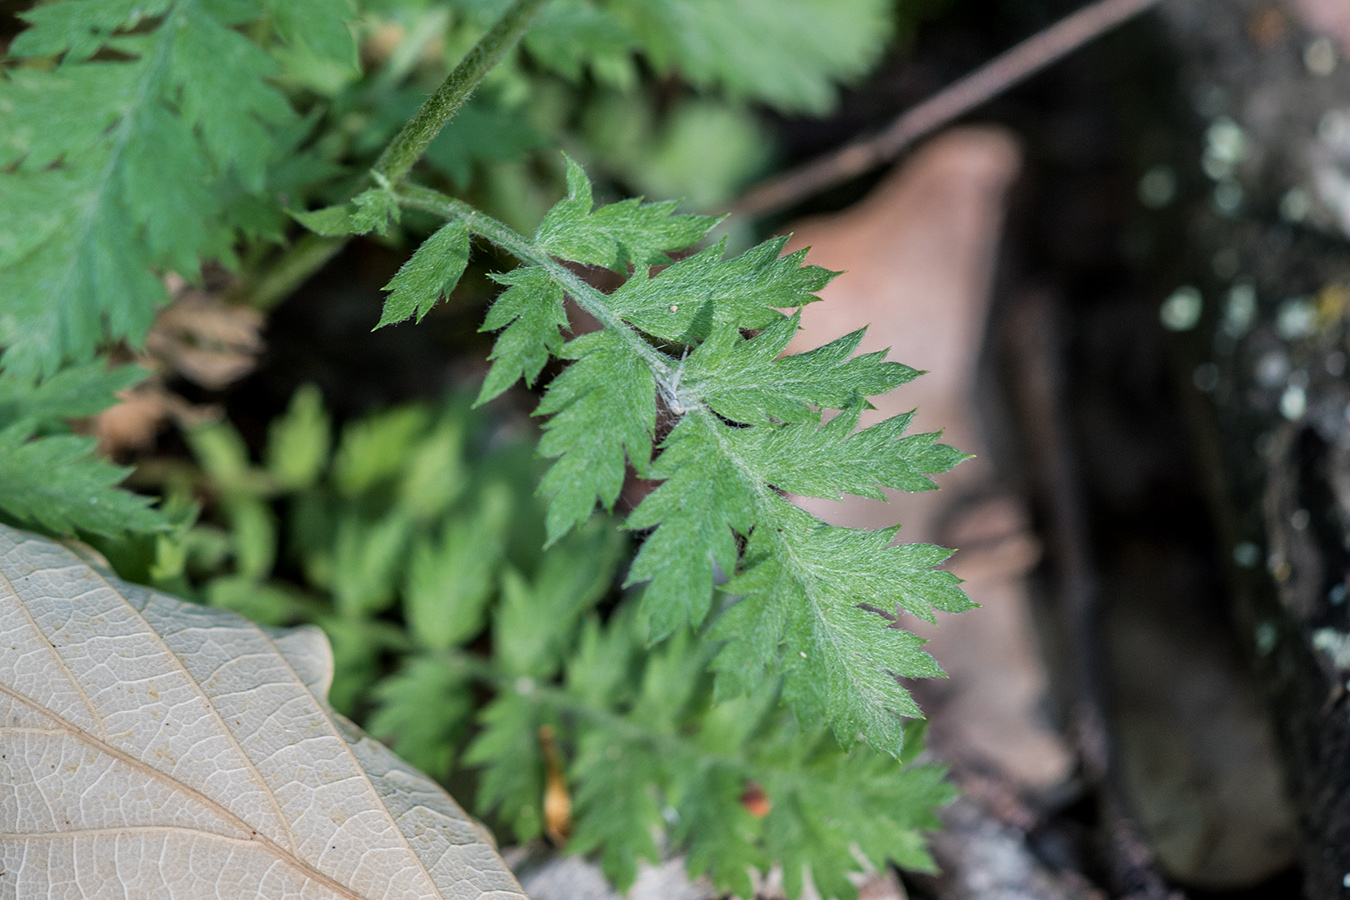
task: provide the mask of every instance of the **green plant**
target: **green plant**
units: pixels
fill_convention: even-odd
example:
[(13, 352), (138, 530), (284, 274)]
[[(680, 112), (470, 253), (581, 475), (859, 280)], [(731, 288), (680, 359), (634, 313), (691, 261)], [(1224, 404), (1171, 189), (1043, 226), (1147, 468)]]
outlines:
[[(685, 627), (649, 650), (636, 605), (615, 583), (632, 541), (613, 519), (601, 515), (543, 551), (543, 504), (531, 494), (540, 472), (529, 441), (457, 397), (442, 404), (399, 407), (348, 424), (335, 443), (316, 390), (299, 391), (286, 415), (273, 422), (263, 462), (251, 463), (240, 437), (227, 422), (198, 427), (189, 436), (200, 468), (179, 468), (169, 477), (171, 497), (203, 496), (220, 524), (199, 523), (145, 546), (146, 575), (162, 586), (269, 624), (316, 623), (332, 637), (336, 666), (330, 698), (340, 711), (357, 716), (407, 760), (442, 781), (478, 778), (476, 811), (494, 817), (519, 842), (546, 832), (544, 727), (551, 728), (568, 791), (575, 797), (570, 849), (600, 852), (607, 873), (621, 884), (631, 881), (637, 859), (658, 859), (657, 831), (689, 852), (691, 870), (744, 897), (750, 894), (749, 872), (782, 860), (794, 895), (805, 866), (824, 895), (847, 896), (854, 844), (871, 860), (927, 868), (921, 832), (937, 825), (931, 810), (952, 795), (939, 766), (914, 764), (920, 721), (908, 724), (903, 766), (864, 745), (847, 752), (823, 728), (799, 724), (778, 704), (779, 682), (768, 678), (743, 697), (715, 703), (708, 665), (718, 646)], [(761, 791), (766, 810), (745, 802), (748, 791)]]
[[(828, 103), (831, 78), (859, 70), (883, 36), (881, 2), (852, 0), (853, 21), (824, 0), (794, 0), (793, 7), (823, 29), (787, 28), (782, 2), (702, 0), (464, 2), (450, 36), (459, 40), (487, 8), (494, 23), (402, 130), (388, 117), (430, 36), (449, 27), (445, 9), (412, 2), (369, 3), (368, 15), (402, 22), (409, 36), (374, 79), (358, 78), (344, 3), (67, 0), (30, 9), (0, 85), (0, 284), (5, 292), (0, 383), (0, 510), (16, 521), (100, 535), (161, 533), (109, 546), (128, 571), (151, 540), (142, 575), (270, 622), (315, 621), (326, 627), (340, 661), (332, 702), (356, 711), (373, 702), (372, 727), (442, 776), (471, 724), (470, 681), (496, 689), (465, 759), (484, 768), (482, 796), (523, 839), (541, 831), (539, 727), (550, 724), (571, 751), (578, 810), (574, 849), (599, 849), (617, 881), (632, 879), (634, 859), (657, 854), (650, 829), (665, 822), (657, 795), (678, 814), (670, 836), (722, 885), (747, 894), (746, 869), (783, 861), (794, 893), (805, 868), (828, 894), (847, 895), (853, 847), (874, 863), (927, 864), (918, 835), (947, 793), (931, 767), (894, 767), (919, 711), (897, 679), (941, 674), (916, 637), (873, 614), (896, 608), (925, 619), (970, 607), (936, 546), (891, 545), (896, 528), (872, 532), (825, 526), (784, 496), (881, 496), (881, 487), (920, 491), (963, 457), (930, 434), (906, 435), (908, 415), (854, 432), (868, 397), (899, 387), (918, 373), (873, 354), (853, 357), (861, 332), (785, 357), (802, 306), (833, 276), (772, 241), (729, 255), (726, 240), (698, 249), (719, 220), (676, 213), (674, 202), (595, 204), (591, 180), (570, 157), (564, 167), (565, 194), (526, 235), (491, 213), (504, 197), (489, 190), (474, 205), (432, 185), (472, 184), (485, 156), (525, 154), (543, 127), (440, 133), (456, 111), (500, 124), (521, 113), (520, 91), (587, 71), (610, 92), (636, 91), (632, 51), (696, 84), (803, 109)], [(223, 426), (192, 434), (224, 532), (191, 527), (187, 500), (168, 502), (161, 514), (110, 486), (120, 474), (64, 430), (64, 420), (94, 412), (133, 376), (89, 361), (108, 340), (141, 341), (165, 293), (158, 272), (196, 277), (205, 261), (240, 267), (239, 295), (269, 305), (355, 233), (395, 237), (434, 220), (434, 230), (393, 279), (379, 326), (424, 317), (461, 279), (475, 239), (517, 258), (482, 326), (498, 334), (478, 404), (522, 381), (532, 388), (552, 359), (566, 363), (542, 393), (542, 529), (533, 529), (519, 474), (469, 482), (443, 463), (467, 447), (468, 413), (403, 409), (348, 428), (329, 468), (324, 411), (311, 392), (274, 428), (265, 468), (255, 468), (240, 440)], [(598, 616), (622, 542), (594, 511), (613, 508), (630, 470), (655, 485), (622, 525), (642, 537), (618, 607)], [(275, 577), (280, 506), (305, 583)], [(276, 254), (288, 228), (283, 207), (318, 235)], [(568, 297), (602, 326), (569, 339)], [(773, 801), (762, 822), (739, 800), (752, 781)], [(586, 267), (608, 268), (620, 286), (603, 293), (582, 275)], [(510, 550), (506, 534), (536, 535), (548, 552)], [(413, 716), (431, 696), (441, 701), (441, 717)], [(429, 184), (406, 178), (425, 154)], [(488, 623), (488, 654), (468, 647)], [(533, 15), (553, 17), (547, 28), (527, 32)], [(530, 179), (500, 179), (519, 197)], [(754, 54), (734, 42), (752, 32)]]

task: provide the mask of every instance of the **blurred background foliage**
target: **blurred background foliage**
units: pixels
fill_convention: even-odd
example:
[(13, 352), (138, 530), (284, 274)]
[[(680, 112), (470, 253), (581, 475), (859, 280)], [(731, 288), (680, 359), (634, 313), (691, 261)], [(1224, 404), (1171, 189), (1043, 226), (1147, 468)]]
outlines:
[[(745, 897), (749, 870), (784, 861), (793, 895), (806, 871), (825, 895), (850, 896), (857, 853), (919, 869), (931, 867), (921, 833), (938, 825), (931, 810), (953, 795), (938, 766), (896, 765), (860, 744), (846, 755), (827, 732), (806, 734), (779, 706), (776, 682), (746, 699), (714, 705), (705, 642), (684, 634), (647, 649), (619, 588), (633, 540), (605, 518), (545, 550), (536, 429), (511, 398), (475, 412), (469, 401), (486, 366), (481, 311), (496, 290), (481, 259), (424, 326), (364, 334), (378, 320), (379, 288), (431, 224), (410, 213), (390, 235), (344, 244), (304, 234), (285, 212), (345, 200), (386, 144), (505, 7), (508, 0), (356, 0), (352, 29), (359, 66), (342, 38), (290, 41), (268, 5), (240, 29), (277, 64), (269, 80), (292, 110), (251, 124), (272, 141), (263, 177), (246, 184), (202, 157), (234, 245), (186, 260), (169, 275), (147, 257), (143, 274), (164, 283), (163, 297), (121, 297), (148, 324), (155, 303), (170, 301), (153, 326), (63, 377), (78, 380), (80, 401), (33, 417), (46, 389), (0, 372), (1, 475), (12, 469), (39, 483), (29, 456), (81, 455), (90, 482), (106, 489), (122, 472), (89, 457), (96, 434), (105, 454), (132, 468), (131, 487), (161, 496), (162, 530), (137, 506), (105, 522), (70, 500), (76, 516), (34, 514), (36, 499), (0, 503), (0, 518), (88, 538), (124, 576), (276, 626), (315, 622), (330, 636), (337, 666), (330, 700), (414, 764), (445, 782), (519, 842), (546, 835), (578, 852), (599, 851), (611, 879), (630, 884), (638, 858), (659, 860), (658, 832), (689, 853), (690, 869)], [(417, 176), (528, 233), (563, 190), (563, 152), (585, 165), (601, 200), (684, 198), (686, 211), (716, 211), (783, 162), (776, 119), (829, 114), (842, 87), (862, 79), (887, 51), (901, 53), (916, 24), (948, 0), (552, 0), (516, 52), (495, 70), (428, 150)], [(25, 73), (0, 87), (30, 102), (67, 69), (32, 53), (6, 70)], [(62, 7), (38, 2), (5, 11), (0, 36), (6, 48), (26, 26), (16, 15)], [(25, 149), (11, 131), (12, 177), (25, 178)], [(126, 29), (141, 41), (159, 25), (131, 17)], [(922, 745), (917, 724), (907, 744), (909, 762)], [(184, 113), (166, 93), (168, 114)]]

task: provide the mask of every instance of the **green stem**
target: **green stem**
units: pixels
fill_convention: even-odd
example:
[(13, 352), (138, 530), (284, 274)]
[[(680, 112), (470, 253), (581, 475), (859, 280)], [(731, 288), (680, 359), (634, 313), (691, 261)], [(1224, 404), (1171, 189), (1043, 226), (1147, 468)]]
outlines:
[(349, 236), (326, 237), (310, 233), (302, 236), (268, 267), (258, 275), (242, 284), (232, 293), (241, 302), (261, 311), (267, 311), (286, 298), (342, 250), (349, 241)]
[(486, 239), (524, 262), (544, 268), (574, 301), (614, 334), (619, 335), (648, 366), (659, 384), (668, 388), (675, 383), (676, 365), (674, 360), (657, 350), (611, 309), (604, 294), (586, 282), (574, 272), (506, 225), (463, 202), (427, 188), (406, 184), (398, 187), (397, 193), (404, 205), (451, 219), (463, 220), (471, 232)]
[(398, 184), (422, 155), (433, 139), (467, 99), (487, 74), (526, 32), (535, 15), (549, 0), (515, 0), (472, 49), (385, 149), (371, 171), (378, 184)]

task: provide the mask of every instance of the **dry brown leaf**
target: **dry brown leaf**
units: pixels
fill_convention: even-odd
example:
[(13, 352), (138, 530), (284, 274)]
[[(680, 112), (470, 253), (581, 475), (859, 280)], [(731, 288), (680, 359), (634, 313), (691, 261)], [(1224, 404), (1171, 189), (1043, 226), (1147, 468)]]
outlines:
[(34, 535), (0, 525), (0, 898), (133, 897), (139, 900), (376, 900), (523, 900), (524, 895), (487, 836), (439, 787), (333, 711), (324, 700), (334, 670), (331, 648), (317, 628), (263, 629), (226, 610), (196, 606), (116, 578), (89, 555)]

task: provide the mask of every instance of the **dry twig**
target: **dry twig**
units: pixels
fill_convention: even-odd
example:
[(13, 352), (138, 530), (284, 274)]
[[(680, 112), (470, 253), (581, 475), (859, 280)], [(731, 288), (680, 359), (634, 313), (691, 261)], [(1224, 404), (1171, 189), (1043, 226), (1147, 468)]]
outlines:
[(825, 188), (847, 181), (894, 159), (916, 140), (948, 123), (1126, 21), (1158, 4), (1162, 0), (1097, 0), (1000, 55), (931, 98), (905, 112), (881, 133), (859, 140), (797, 168), (764, 181), (736, 201), (731, 212), (755, 217), (780, 210)]

